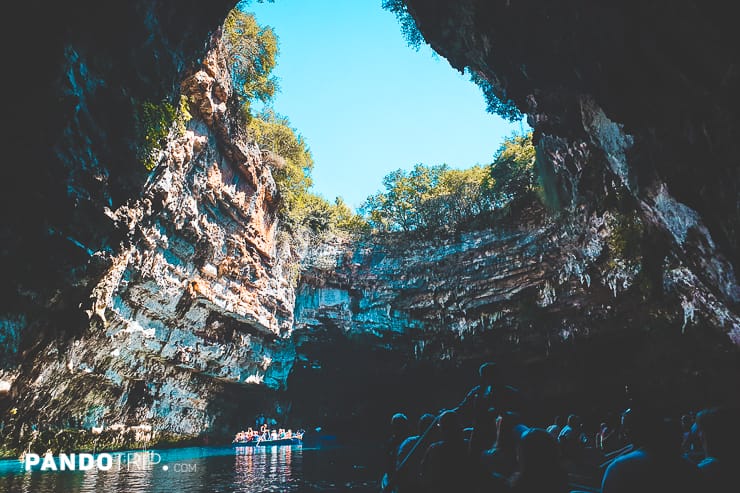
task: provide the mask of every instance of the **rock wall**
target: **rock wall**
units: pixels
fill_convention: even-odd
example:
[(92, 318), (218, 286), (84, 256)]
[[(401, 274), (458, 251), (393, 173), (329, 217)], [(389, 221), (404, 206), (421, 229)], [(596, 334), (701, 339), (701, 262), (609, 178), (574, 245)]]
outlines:
[[(248, 143), (219, 34), (215, 34), (205, 58), (181, 81), (181, 105), (161, 149), (156, 151), (157, 167), (145, 185), (140, 198), (117, 207), (103, 207), (104, 215), (123, 239), (115, 249), (92, 252), (85, 273), (97, 281), (77, 309), (89, 322), (75, 334), (70, 326), (57, 329), (73, 337), (46, 341), (35, 353), (29, 353), (18, 371), (11, 366), (4, 373), (2, 390), (14, 406), (13, 422), (20, 426), (5, 429), (4, 440), (9, 443), (34, 440), (30, 426), (58, 429), (73, 426), (114, 428), (122, 432), (140, 424), (188, 437), (219, 430), (219, 420), (230, 412), (241, 415), (261, 405), (264, 392), (252, 392), (252, 388), (282, 390), (296, 355), (289, 338), (293, 324), (294, 289), (287, 273), (295, 261), (289, 244), (276, 241), (277, 211), (277, 187), (256, 145)], [(23, 317), (4, 318), (1, 343), (17, 350)]]
[[(660, 231), (614, 206), (595, 212), (584, 207), (561, 214), (549, 212), (536, 202), (517, 205), (510, 214), (491, 218), (489, 229), (415, 241), (395, 235), (373, 244), (331, 243), (308, 254), (296, 299), (294, 337), (299, 358), (290, 386), (327, 385), (343, 389), (341, 394), (352, 397), (331, 407), (301, 394), (302, 412), (320, 421), (360, 415), (382, 427), (383, 419), (400, 408), (417, 413), (454, 406), (464, 394), (464, 382), (470, 382), (481, 361), (498, 360), (512, 383), (521, 387), (532, 400), (533, 419), (550, 419), (552, 414), (578, 411), (595, 419), (624, 405), (624, 387), (663, 406), (666, 412), (737, 400), (734, 390), (740, 385), (740, 363), (735, 338), (740, 317), (710, 293), (696, 289), (700, 285)], [(687, 292), (708, 297), (700, 304), (686, 303)], [(653, 254), (664, 259), (660, 270), (650, 269)], [(363, 361), (348, 374), (347, 364)], [(367, 394), (375, 396), (368, 410)]]

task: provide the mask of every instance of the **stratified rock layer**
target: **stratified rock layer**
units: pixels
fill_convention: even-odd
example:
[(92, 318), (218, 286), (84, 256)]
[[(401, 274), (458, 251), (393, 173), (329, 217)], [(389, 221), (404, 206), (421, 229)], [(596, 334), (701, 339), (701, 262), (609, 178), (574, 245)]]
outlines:
[[(687, 306), (685, 295), (697, 292), (697, 282), (675, 253), (667, 252), (663, 270), (656, 274), (645, 267), (654, 240), (643, 224), (612, 210), (554, 215), (533, 204), (493, 219), (488, 230), (464, 232), (423, 241), (393, 236), (373, 244), (332, 243), (305, 257), (306, 266), (296, 297), (294, 341), (300, 358), (290, 385), (337, 385), (349, 398), (332, 409), (301, 394), (304, 412), (321, 420), (323, 414), (375, 416), (378, 427), (394, 408), (423, 412), (431, 407), (452, 407), (461, 397), (460, 381), (469, 381), (481, 360), (498, 360), (510, 380), (523, 388), (535, 403), (530, 407), (538, 419), (549, 419), (549, 414), (588, 409), (597, 415), (623, 406), (624, 385), (666, 407), (666, 413), (714, 402), (731, 402), (739, 382), (737, 349), (726, 335), (739, 325), (738, 316), (709, 293), (703, 304)], [(361, 361), (361, 368), (345, 371), (347, 361)], [(381, 395), (371, 400), (372, 413), (362, 395)]]
[(29, 421), (40, 419), (57, 426), (81, 419), (83, 426), (146, 423), (156, 429), (193, 436), (214, 428), (214, 421), (222, 412), (211, 407), (221, 394), (238, 402), (239, 390), (224, 390), (227, 384), (245, 387), (261, 385), (276, 390), (284, 387), (295, 357), (293, 345), (288, 340), (293, 324), (293, 290), (283, 270), (290, 257), (276, 245), (276, 185), (256, 145), (247, 143), (241, 122), (234, 120), (237, 112), (224, 51), (216, 37), (200, 68), (182, 82), (183, 107), (160, 154), (159, 166), (140, 199), (106, 213), (119, 229), (128, 233), (121, 251), (115, 254), (95, 253), (97, 267), (104, 272), (91, 294), (87, 314), (91, 321), (89, 328), (68, 344), (52, 344), (34, 359), (32, 375), (24, 375), (15, 385), (23, 390), (16, 403)]

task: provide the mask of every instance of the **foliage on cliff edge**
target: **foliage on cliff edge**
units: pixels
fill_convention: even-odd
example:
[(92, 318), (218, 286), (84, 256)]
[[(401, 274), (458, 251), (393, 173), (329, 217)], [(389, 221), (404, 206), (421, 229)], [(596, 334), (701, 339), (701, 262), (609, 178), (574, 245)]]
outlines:
[[(254, 16), (241, 10), (245, 4), (241, 5), (230, 12), (224, 24), (224, 38), (229, 55), (234, 85), (242, 107), (242, 112), (249, 135), (260, 147), (277, 183), (281, 199), (279, 211), (283, 228), (294, 233), (305, 232), (312, 235), (320, 235), (332, 233), (355, 233), (365, 228), (364, 221), (339, 198), (332, 203), (309, 190), (312, 184), (311, 174), (314, 164), (310, 150), (304, 138), (291, 126), (288, 118), (273, 111), (269, 106), (277, 90), (277, 84), (272, 73), (278, 53), (278, 38), (270, 27), (260, 27)], [(263, 108), (259, 111), (255, 111), (252, 104), (256, 101), (262, 102)]]

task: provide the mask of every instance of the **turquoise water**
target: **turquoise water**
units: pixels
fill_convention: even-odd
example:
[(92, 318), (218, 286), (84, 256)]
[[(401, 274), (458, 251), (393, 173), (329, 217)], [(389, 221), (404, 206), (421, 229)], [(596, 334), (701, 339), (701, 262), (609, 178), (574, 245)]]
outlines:
[(199, 447), (150, 451), (150, 453), (135, 452), (113, 453), (113, 465), (109, 471), (100, 471), (95, 468), (88, 471), (37, 471), (25, 472), (22, 463), (16, 460), (0, 461), (0, 493), (95, 493), (194, 492), (198, 493), (235, 492), (336, 492), (340, 491), (377, 492), (379, 471), (370, 465), (378, 461), (380, 451), (351, 447), (314, 448), (302, 446), (283, 446), (279, 447)]

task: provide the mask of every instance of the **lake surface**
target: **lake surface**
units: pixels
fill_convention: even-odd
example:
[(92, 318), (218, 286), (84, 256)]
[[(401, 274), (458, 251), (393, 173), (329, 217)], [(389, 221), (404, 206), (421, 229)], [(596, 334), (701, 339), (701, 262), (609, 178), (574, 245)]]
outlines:
[(94, 469), (87, 471), (25, 471), (21, 462), (16, 460), (0, 461), (0, 493), (109, 493), (194, 492), (198, 493), (233, 492), (336, 492), (341, 491), (378, 492), (380, 471), (377, 466), (381, 452), (378, 448), (370, 450), (356, 447), (329, 447), (283, 446), (279, 447), (204, 447), (113, 453), (113, 466), (108, 472)]

